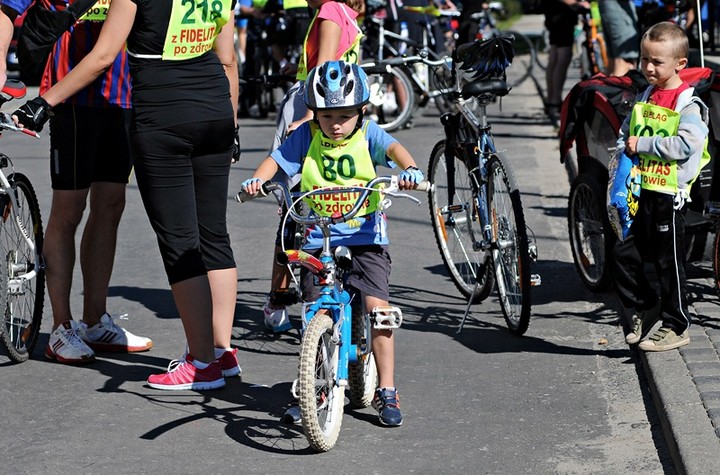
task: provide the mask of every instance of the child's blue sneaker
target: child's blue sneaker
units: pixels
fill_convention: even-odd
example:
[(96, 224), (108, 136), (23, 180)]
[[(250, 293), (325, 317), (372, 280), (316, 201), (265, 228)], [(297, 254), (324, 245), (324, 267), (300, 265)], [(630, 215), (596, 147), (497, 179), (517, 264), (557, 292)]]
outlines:
[(379, 412), (379, 420), (382, 425), (392, 427), (396, 427), (402, 425), (402, 416), (400, 410), (399, 396), (395, 388), (390, 387), (376, 389), (372, 403), (372, 407)]

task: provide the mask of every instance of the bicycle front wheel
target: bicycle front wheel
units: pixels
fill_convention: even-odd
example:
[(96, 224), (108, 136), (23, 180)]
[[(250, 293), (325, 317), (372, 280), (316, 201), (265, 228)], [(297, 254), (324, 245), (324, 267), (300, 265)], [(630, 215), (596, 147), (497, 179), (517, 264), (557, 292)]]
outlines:
[[(358, 357), (358, 362), (349, 364), (349, 399), (351, 407), (356, 408), (365, 408), (371, 405), (375, 390), (378, 384), (378, 377), (374, 354), (371, 352)], [(352, 343), (360, 348), (370, 343), (366, 339), (366, 327), (367, 321), (364, 317), (362, 310), (362, 304), (359, 299), (358, 294), (352, 303)]]
[(527, 36), (517, 31), (506, 31), (502, 34), (512, 34), (515, 38), (513, 44), (514, 57), (511, 65), (506, 69), (507, 81), (508, 85), (512, 87), (517, 86), (530, 76), (533, 66), (536, 61), (536, 52), (533, 44)]
[[(16, 197), (18, 206), (14, 207), (8, 195), (0, 195), (2, 210), (0, 229), (0, 308), (4, 309), (0, 341), (10, 359), (16, 362), (26, 361), (37, 343), (43, 311), (45, 274), (41, 261), (41, 253), (43, 241), (43, 230), (39, 206), (35, 191), (27, 177), (19, 172), (9, 176), (8, 180), (11, 184), (11, 191)], [(34, 245), (34, 249), (27, 243), (25, 234)]]
[(415, 106), (415, 98), (412, 84), (407, 74), (401, 68), (393, 67), (390, 72), (379, 74), (368, 74), (368, 80), (370, 92), (370, 101), (367, 114), (377, 122), (383, 130), (390, 132), (409, 126)]
[(499, 301), (507, 324), (512, 333), (519, 335), (524, 334), (529, 325), (531, 305), (530, 262), (527, 232), (520, 194), (510, 167), (502, 157), (493, 154), (487, 164), (489, 175), (489, 205), (493, 239), (493, 262), (495, 268)]
[(464, 297), (471, 298), (474, 304), (486, 299), (494, 285), (494, 277), (490, 263), (490, 254), (476, 248), (475, 243), (479, 243), (482, 237), (482, 230), (479, 224), (479, 215), (477, 207), (477, 200), (470, 182), (470, 172), (466, 163), (456, 157), (448, 164), (445, 152), (446, 143), (444, 139), (435, 145), (430, 158), (428, 174), (429, 179), (434, 185), (430, 193), (429, 204), (433, 230), (442, 259), (452, 281)]
[(344, 402), (344, 387), (337, 384), (337, 375), (339, 355), (339, 344), (333, 341), (333, 322), (328, 315), (315, 315), (310, 321), (306, 329), (301, 343), (298, 388), (298, 396), (304, 432), (312, 448), (325, 453), (335, 445), (341, 428)]

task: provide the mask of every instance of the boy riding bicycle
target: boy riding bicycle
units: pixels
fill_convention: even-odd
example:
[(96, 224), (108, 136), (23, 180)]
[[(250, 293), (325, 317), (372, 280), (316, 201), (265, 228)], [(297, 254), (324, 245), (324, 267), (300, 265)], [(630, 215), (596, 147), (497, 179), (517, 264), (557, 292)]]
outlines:
[[(359, 66), (341, 61), (330, 61), (312, 70), (308, 76), (304, 99), (308, 107), (315, 112), (313, 121), (304, 123), (261, 163), (251, 178), (242, 183), (241, 190), (253, 195), (260, 192), (262, 183), (271, 179), (280, 168), (290, 177), (301, 175), (301, 192), (328, 186), (364, 185), (376, 175), (375, 168), (379, 165), (391, 167), (398, 163), (404, 170), (399, 176), (399, 189), (414, 189), (425, 178), (408, 151), (374, 122), (370, 120), (363, 120), (364, 108), (369, 99), (369, 88), (366, 74)], [(370, 198), (356, 218), (331, 227), (331, 242), (333, 247), (341, 245), (349, 247), (353, 254), (352, 265), (348, 285), (360, 293), (367, 313), (377, 307), (389, 307), (389, 279), (391, 259), (388, 253), (389, 242), (386, 230), (386, 218), (378, 206), (378, 198)], [(402, 422), (398, 396), (394, 381), (394, 335), (392, 330), (372, 329), (373, 348), (379, 379), (379, 383), (372, 405), (378, 411), (381, 424), (388, 426), (399, 426)], [(339, 206), (341, 197), (335, 194), (309, 196), (312, 212), (323, 215), (332, 215), (333, 206)], [(321, 230), (312, 227), (307, 230), (304, 250), (319, 251), (322, 243)], [(301, 287), (305, 301), (312, 301), (318, 296), (311, 277), (302, 280)]]

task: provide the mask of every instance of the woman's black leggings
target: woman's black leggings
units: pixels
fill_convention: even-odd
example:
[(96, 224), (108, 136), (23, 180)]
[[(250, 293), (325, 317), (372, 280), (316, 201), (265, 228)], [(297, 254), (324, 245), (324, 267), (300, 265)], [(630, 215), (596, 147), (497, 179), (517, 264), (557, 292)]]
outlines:
[(232, 119), (207, 122), (198, 122), (173, 126), (162, 130), (139, 130), (133, 127), (130, 134), (137, 180), (142, 199), (151, 224), (155, 232), (169, 283), (174, 284), (206, 273), (210, 270), (234, 268), (235, 263), (227, 230), (226, 213), (228, 197), (228, 181), (234, 132), (234, 124)]

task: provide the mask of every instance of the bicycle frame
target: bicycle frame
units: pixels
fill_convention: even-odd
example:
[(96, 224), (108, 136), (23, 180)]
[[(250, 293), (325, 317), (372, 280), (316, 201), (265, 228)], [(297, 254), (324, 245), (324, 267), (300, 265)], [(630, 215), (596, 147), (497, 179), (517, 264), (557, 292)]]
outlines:
[[(491, 155), (497, 153), (491, 133), (491, 125), (487, 122), (486, 111), (486, 105), (479, 103), (481, 110), (480, 119), (475, 115), (471, 108), (466, 105), (467, 101), (459, 97), (456, 101), (456, 107), (463, 119), (464, 124), (469, 126), (477, 140), (476, 150), (471, 153), (466, 153), (464, 157), (468, 166), (476, 200), (476, 204), (480, 217), (483, 235), (482, 242), (477, 242), (471, 227), (470, 232), (474, 242), (474, 251), (482, 250), (488, 252), (493, 238), (487, 201), (487, 192), (488, 172), (486, 164)], [(446, 137), (457, 135), (458, 128), (448, 130), (446, 126)], [(466, 209), (467, 219), (472, 220), (472, 209)], [(448, 170), (448, 177), (452, 172)]]

